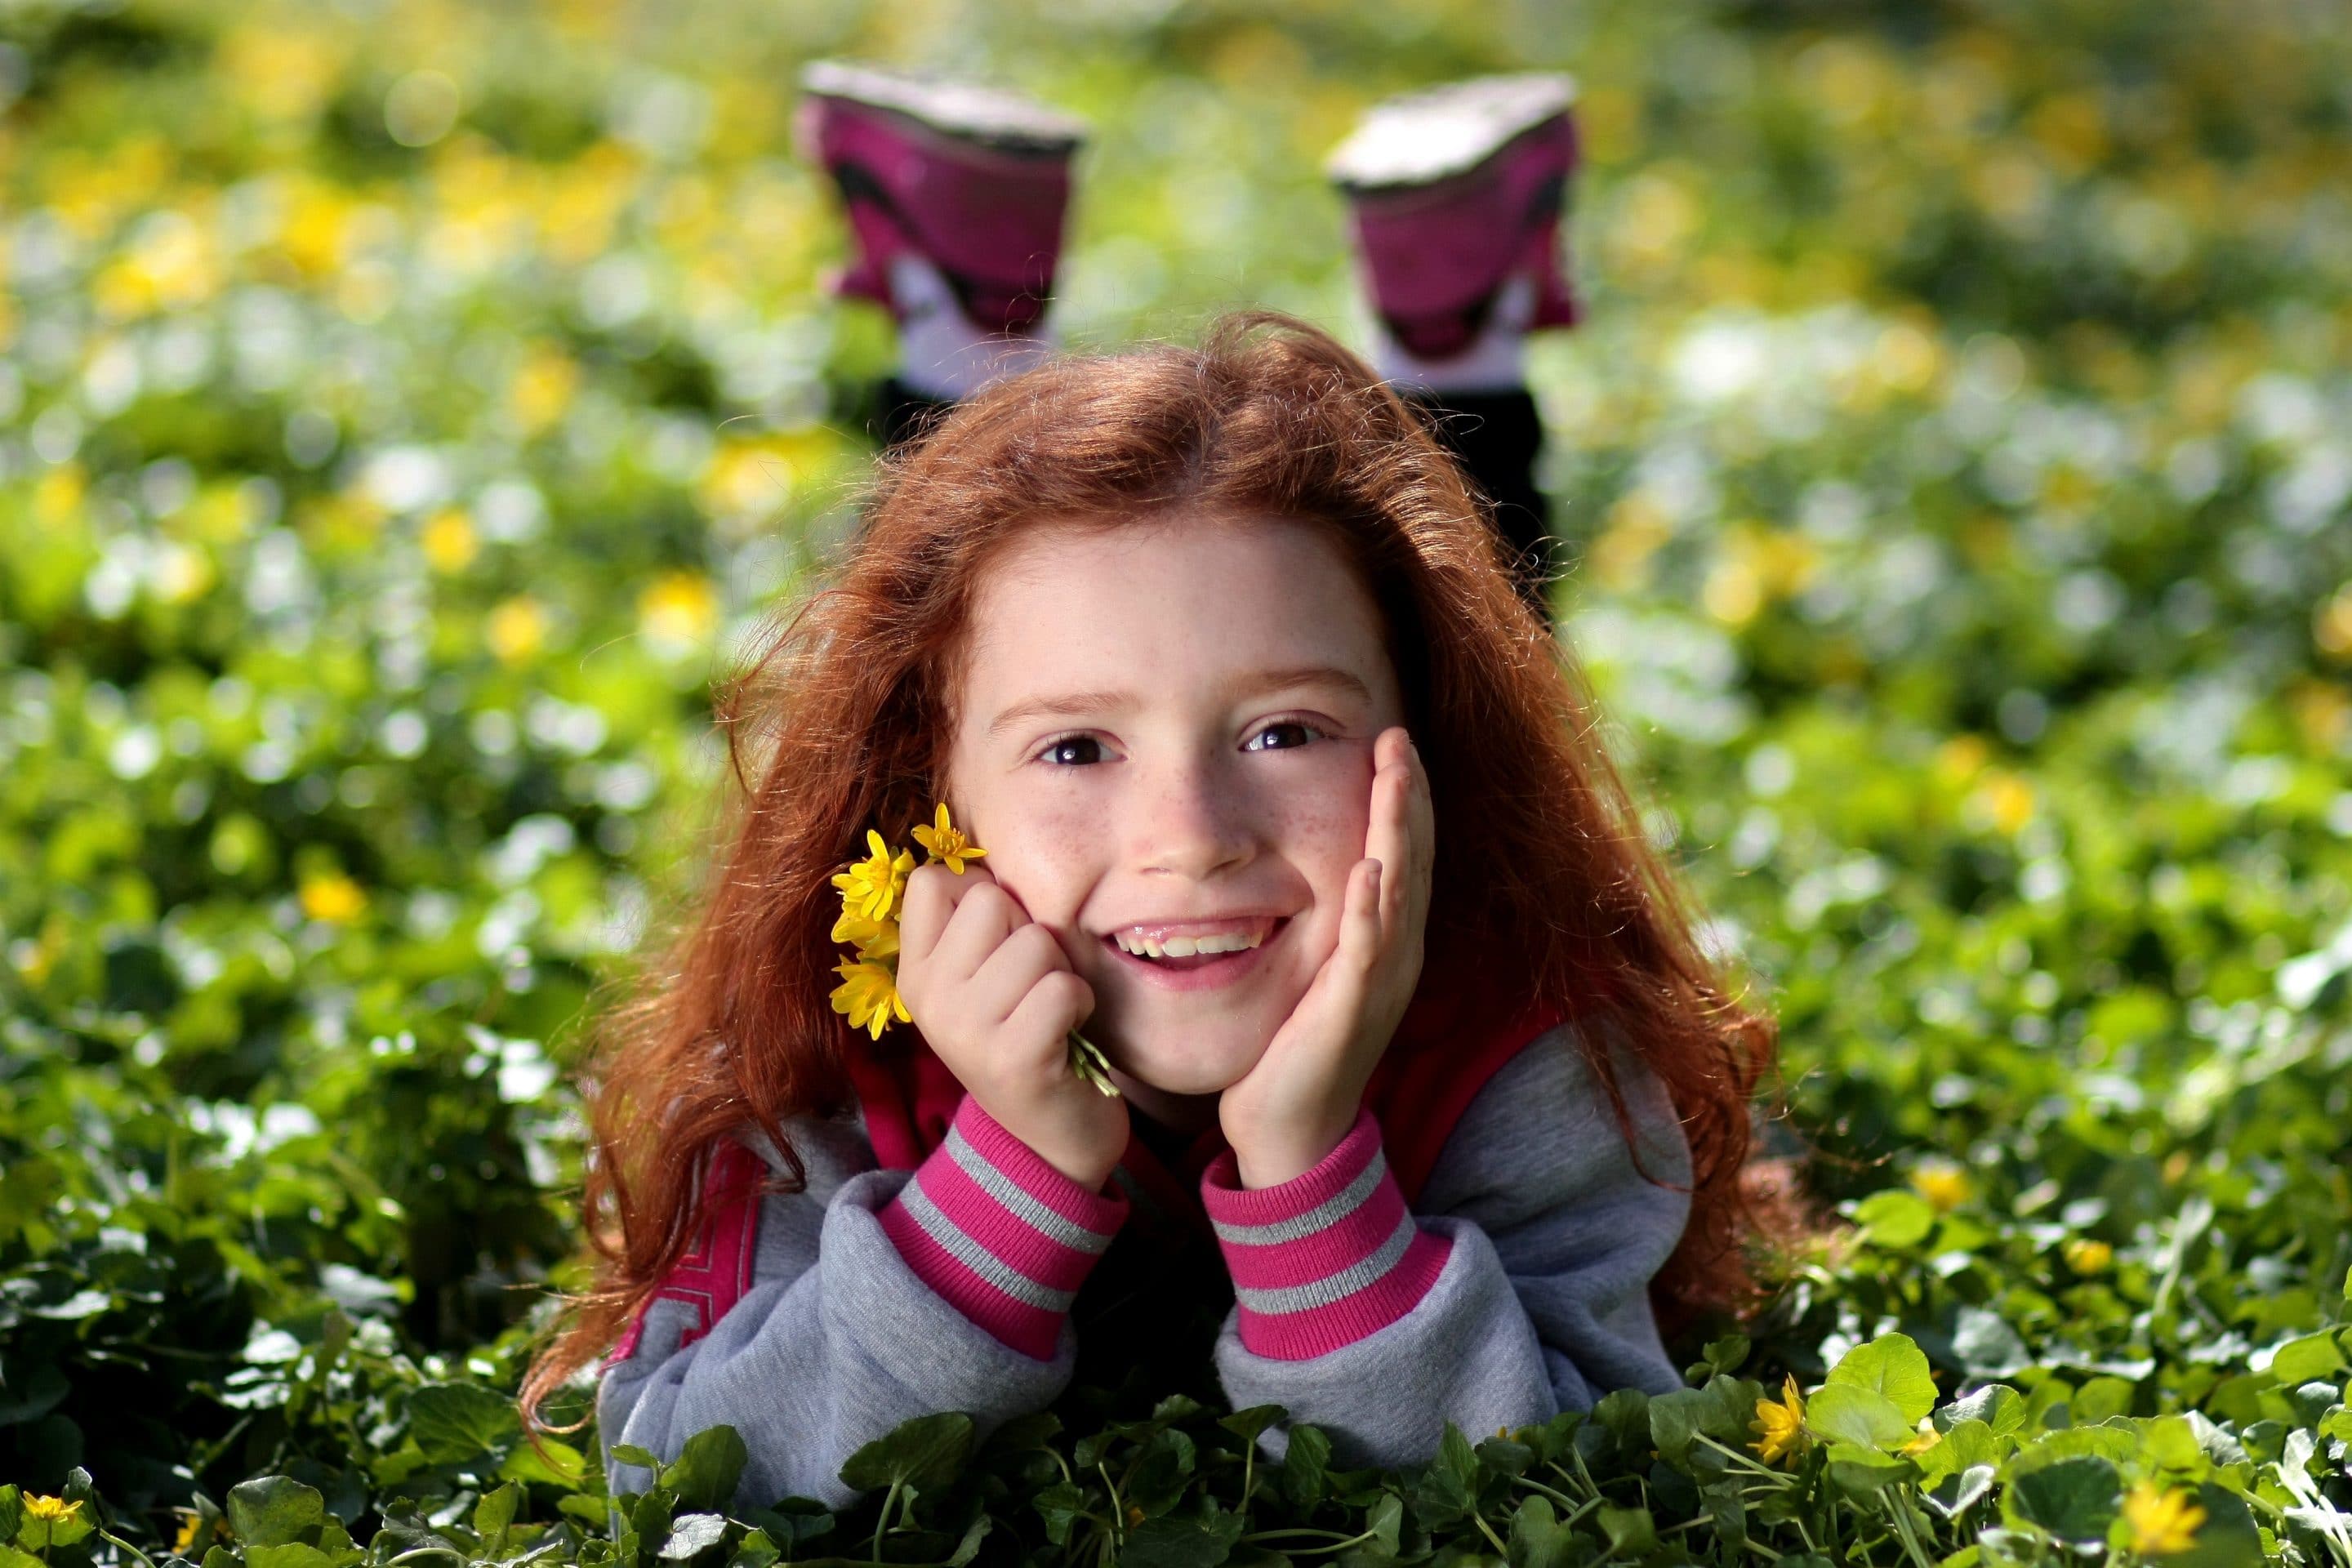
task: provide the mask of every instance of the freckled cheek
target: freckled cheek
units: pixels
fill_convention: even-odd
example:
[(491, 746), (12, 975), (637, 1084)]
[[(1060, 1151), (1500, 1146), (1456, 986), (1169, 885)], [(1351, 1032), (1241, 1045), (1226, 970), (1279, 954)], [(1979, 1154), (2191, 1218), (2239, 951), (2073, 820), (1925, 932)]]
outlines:
[(1285, 858), (1309, 879), (1318, 907), (1328, 906), (1327, 917), (1336, 921), (1336, 911), (1343, 902), (1349, 870), (1363, 857), (1369, 815), (1368, 769), (1334, 770), (1333, 776), (1314, 788), (1287, 793), (1278, 803), (1270, 803), (1272, 826)]
[(1001, 883), (1018, 899), (1032, 919), (1044, 922), (1066, 938), (1076, 931), (1077, 912), (1100, 873), (1102, 859), (1095, 840), (1101, 831), (1100, 821), (1075, 809), (1024, 809), (1016, 821), (1008, 816), (984, 842), (990, 852), (985, 862)]

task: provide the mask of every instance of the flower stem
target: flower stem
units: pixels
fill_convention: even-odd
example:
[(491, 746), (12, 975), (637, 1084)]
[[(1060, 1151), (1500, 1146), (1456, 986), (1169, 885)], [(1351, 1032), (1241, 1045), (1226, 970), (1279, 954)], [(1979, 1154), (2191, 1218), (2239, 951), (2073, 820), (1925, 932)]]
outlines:
[(1069, 1068), (1075, 1075), (1090, 1083), (1103, 1095), (1115, 1098), (1121, 1093), (1108, 1075), (1108, 1064), (1101, 1050), (1075, 1029), (1069, 1032)]

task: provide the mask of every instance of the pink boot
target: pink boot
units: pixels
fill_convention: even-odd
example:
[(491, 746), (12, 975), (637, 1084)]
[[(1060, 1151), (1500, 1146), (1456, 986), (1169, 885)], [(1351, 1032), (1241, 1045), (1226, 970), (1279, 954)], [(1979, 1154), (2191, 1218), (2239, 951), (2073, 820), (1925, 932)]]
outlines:
[(1052, 287), (1070, 190), (1070, 162), (1086, 135), (1085, 123), (1007, 92), (835, 61), (819, 61), (805, 68), (796, 128), (803, 155), (826, 168), (843, 195), (855, 237), (856, 258), (832, 285), (835, 293), (879, 301), (902, 319), (926, 302), (904, 298), (908, 277), (940, 279), (971, 331), (980, 335), (1029, 333), (1039, 322)]
[(1327, 163), (1327, 172), (1349, 196), (1369, 291), (1387, 337), (1412, 360), (1435, 367), (1479, 351), (1482, 341), (1507, 334), (1515, 363), (1517, 333), (1530, 328), (1572, 325), (1580, 315), (1560, 265), (1559, 233), (1569, 178), (1579, 160), (1570, 108), (1575, 88), (1564, 74), (1538, 73), (1482, 78), (1385, 100), (1372, 109)]

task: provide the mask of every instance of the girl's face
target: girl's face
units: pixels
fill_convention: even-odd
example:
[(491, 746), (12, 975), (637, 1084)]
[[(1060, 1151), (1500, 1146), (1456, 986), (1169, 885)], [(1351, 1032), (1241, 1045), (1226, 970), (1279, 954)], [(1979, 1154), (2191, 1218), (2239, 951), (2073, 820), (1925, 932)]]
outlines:
[[(1307, 523), (1184, 512), (1169, 521), (1109, 528), (1037, 525), (1007, 546), (977, 585), (946, 796), (989, 857), (985, 863), (1034, 921), (1051, 930), (1097, 999), (1085, 1030), (1128, 1079), (1161, 1092), (1138, 1097), (1146, 1110), (1171, 1110), (1163, 1096), (1215, 1094), (1248, 1072), (1335, 948), (1348, 874), (1365, 851), (1376, 735), (1403, 720), (1401, 696), (1377, 611), (1333, 542)], [(1119, 939), (1235, 939), (1258, 944), (1239, 953), (1158, 963), (1120, 951)]]

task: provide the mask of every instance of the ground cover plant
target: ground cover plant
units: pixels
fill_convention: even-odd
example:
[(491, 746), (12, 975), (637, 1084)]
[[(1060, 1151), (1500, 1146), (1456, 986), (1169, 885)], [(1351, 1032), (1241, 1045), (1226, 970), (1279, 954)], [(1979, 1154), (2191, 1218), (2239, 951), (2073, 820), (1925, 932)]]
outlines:
[[(1288, 16), (1207, 0), (1045, 7), (89, 4), (46, 0), (0, 16), (0, 1567), (147, 1561), (316, 1568), (362, 1562), (1308, 1563), (2352, 1563), (2352, 702), (2351, 40), (2327, 6), (2061, 3), (1303, 6)], [(1591, 322), (1536, 353), (1555, 500), (1577, 563), (1557, 597), (1696, 897), (1782, 1022), (1790, 1078), (1769, 1151), (1830, 1220), (1751, 1322), (1693, 1334), (1686, 1392), (1449, 1442), (1426, 1468), (1351, 1473), (1303, 1428), (1277, 1462), (1201, 1385), (1093, 1384), (984, 1441), (941, 1412), (851, 1458), (858, 1507), (727, 1512), (737, 1454), (714, 1432), (616, 1513), (588, 1434), (524, 1444), (509, 1396), (570, 1253), (577, 1105), (563, 1078), (594, 988), (693, 866), (709, 687), (733, 638), (853, 522), (862, 391), (888, 363), (883, 323), (820, 297), (841, 233), (785, 132), (794, 67), (823, 51), (991, 70), (1097, 120), (1058, 314), (1074, 342), (1121, 343), (1247, 300), (1350, 320), (1339, 210), (1314, 170), (1360, 104), (1398, 87), (1528, 61), (1579, 72), (1589, 162), (1572, 228)]]

